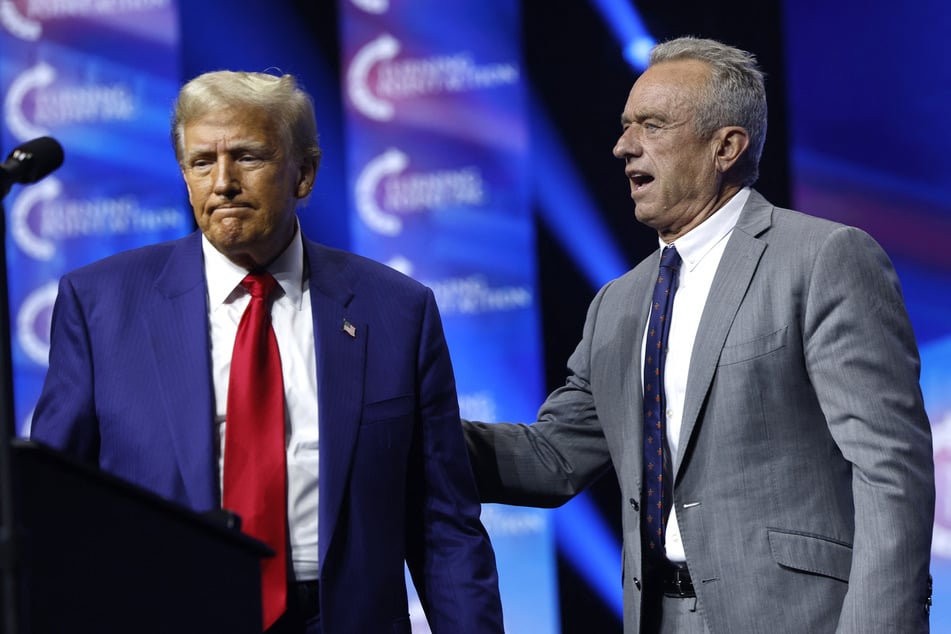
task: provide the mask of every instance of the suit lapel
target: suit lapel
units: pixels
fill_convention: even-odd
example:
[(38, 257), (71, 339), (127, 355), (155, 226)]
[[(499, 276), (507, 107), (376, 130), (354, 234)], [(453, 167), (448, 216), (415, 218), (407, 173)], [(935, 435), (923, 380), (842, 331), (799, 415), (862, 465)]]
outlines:
[(690, 364), (679, 444), (680, 448), (674, 475), (676, 480), (682, 461), (680, 457), (686, 454), (701, 408), (707, 397), (723, 346), (737, 312), (754, 275), (766, 244), (756, 237), (770, 226), (772, 207), (758, 192), (752, 191), (729, 240), (714, 278), (697, 332)]
[[(643, 404), (644, 384), (642, 371), (644, 356), (642, 352), (644, 334), (650, 311), (653, 287), (655, 282), (660, 250), (658, 249), (634, 269), (630, 274), (630, 287), (629, 296), (635, 298), (635, 304), (629, 318), (630, 327), (618, 327), (618, 344), (614, 353), (618, 356), (619, 372), (608, 374), (617, 377), (620, 382), (617, 388), (617, 393), (625, 395), (625, 402), (629, 412), (626, 419), (635, 421), (635, 425), (621, 425), (624, 435), (624, 446), (641, 447), (643, 442), (643, 430), (644, 408)], [(643, 451), (634, 451), (636, 473), (641, 473), (643, 459)], [(627, 320), (622, 310), (622, 319)], [(633, 358), (635, 362), (624, 361)]]
[(200, 235), (196, 233), (178, 243), (155, 283), (150, 310), (141, 317), (150, 333), (148, 355), (156, 370), (157, 388), (161, 391), (165, 405), (165, 422), (169, 427), (175, 454), (191, 506), (196, 509), (209, 509), (218, 506), (219, 500), (213, 418), (213, 391), (211, 380), (206, 290), (204, 279)]
[(316, 348), (319, 413), (319, 479), (320, 493), (319, 516), (319, 560), (322, 567), (332, 540), (343, 502), (362, 410), (364, 371), (368, 341), (368, 324), (350, 309), (353, 293), (350, 287), (347, 262), (338, 252), (306, 240), (305, 245), (310, 271), (310, 287)]

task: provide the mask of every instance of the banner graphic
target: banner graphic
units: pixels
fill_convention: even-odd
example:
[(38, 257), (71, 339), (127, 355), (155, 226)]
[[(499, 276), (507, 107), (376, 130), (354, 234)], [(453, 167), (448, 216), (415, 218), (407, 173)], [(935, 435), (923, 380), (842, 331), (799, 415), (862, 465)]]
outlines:
[[(466, 0), (449, 5), (433, 0), (347, 0), (341, 3), (342, 70), (348, 181), (351, 198), (352, 249), (409, 274), (434, 289), (451, 349), (463, 417), (482, 421), (533, 420), (544, 396), (535, 269), (535, 238), (530, 196), (529, 145), (525, 82), (520, 53), (520, 18), (517, 5), (499, 0)], [(482, 514), (498, 557), (506, 630), (515, 632), (558, 633), (554, 547), (550, 515), (539, 509), (486, 505)], [(415, 633), (428, 632), (417, 600), (413, 621)]]
[(3, 125), (0, 134), (2, 157), (22, 143), (41, 136), (52, 136), (64, 146), (64, 166), (34, 185), (15, 185), (3, 202), (7, 231), (5, 249), (8, 264), (16, 422), (20, 434), (27, 435), (32, 410), (41, 388), (47, 367), (51, 313), (59, 277), (69, 270), (118, 251), (183, 235), (193, 226), (184, 202), (184, 188), (176, 169), (168, 131), (170, 109), (179, 85), (178, 15), (175, 0), (0, 0), (0, 92), (3, 96)]

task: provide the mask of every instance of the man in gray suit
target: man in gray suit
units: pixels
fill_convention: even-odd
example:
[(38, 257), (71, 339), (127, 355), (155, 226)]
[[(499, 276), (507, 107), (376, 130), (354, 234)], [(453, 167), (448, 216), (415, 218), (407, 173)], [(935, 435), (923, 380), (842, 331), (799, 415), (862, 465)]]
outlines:
[(728, 634), (849, 632), (860, 634), (928, 631), (929, 561), (934, 505), (934, 476), (931, 435), (918, 381), (920, 361), (894, 269), (884, 251), (863, 231), (773, 206), (753, 189), (765, 136), (767, 113), (763, 76), (751, 54), (710, 40), (680, 38), (655, 47), (650, 65), (633, 86), (622, 116), (623, 131), (613, 153), (624, 161), (637, 219), (657, 231), (662, 249), (599, 291), (589, 308), (581, 342), (569, 359), (567, 383), (549, 396), (532, 425), (464, 423), (483, 501), (549, 507), (566, 502), (613, 466), (622, 493), (624, 631)]

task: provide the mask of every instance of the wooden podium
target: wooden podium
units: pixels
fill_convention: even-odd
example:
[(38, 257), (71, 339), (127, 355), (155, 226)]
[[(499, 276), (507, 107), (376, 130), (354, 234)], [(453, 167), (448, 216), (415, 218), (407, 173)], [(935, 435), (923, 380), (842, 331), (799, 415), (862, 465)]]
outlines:
[[(9, 556), (18, 577), (19, 631), (2, 634), (120, 633), (125, 634), (261, 634), (260, 558), (272, 554), (266, 546), (211, 518), (193, 512), (107, 474), (81, 464), (39, 444), (22, 440), (13, 440), (10, 453), (16, 524)], [(18, 606), (2, 605), (4, 611)]]

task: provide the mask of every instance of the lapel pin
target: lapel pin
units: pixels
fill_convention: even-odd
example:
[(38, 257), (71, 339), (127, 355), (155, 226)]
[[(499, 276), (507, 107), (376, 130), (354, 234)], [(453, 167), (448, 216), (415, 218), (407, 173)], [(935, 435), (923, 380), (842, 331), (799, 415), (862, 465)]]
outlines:
[(352, 338), (356, 338), (356, 327), (345, 318), (343, 322), (342, 330)]

